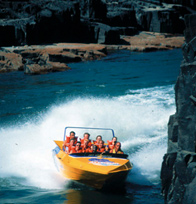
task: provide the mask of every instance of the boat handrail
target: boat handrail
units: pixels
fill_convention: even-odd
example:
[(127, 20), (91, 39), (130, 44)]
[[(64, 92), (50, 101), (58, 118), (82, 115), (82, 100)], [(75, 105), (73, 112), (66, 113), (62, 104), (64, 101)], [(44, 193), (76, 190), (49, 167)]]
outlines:
[(65, 127), (64, 135), (64, 139), (65, 141), (66, 133), (67, 129), (70, 128), (75, 129), (73, 128), (78, 129), (91, 129), (104, 130), (111, 130), (112, 132), (112, 136), (115, 137), (114, 130), (110, 128), (100, 128), (86, 127), (78, 127), (69, 126)]

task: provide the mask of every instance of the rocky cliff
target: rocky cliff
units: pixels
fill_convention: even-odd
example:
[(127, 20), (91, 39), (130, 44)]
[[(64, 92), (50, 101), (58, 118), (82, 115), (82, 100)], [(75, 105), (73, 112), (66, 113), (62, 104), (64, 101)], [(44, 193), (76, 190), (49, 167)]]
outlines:
[(116, 44), (122, 44), (125, 42), (120, 39), (120, 35), (135, 35), (139, 30), (164, 33), (183, 33), (184, 27), (184, 23), (183, 19), (185, 14), (193, 12), (184, 5), (176, 4), (161, 3), (155, 0), (103, 0), (35, 0), (2, 0), (0, 3), (0, 31), (1, 35), (0, 40), (0, 46), (4, 46), (41, 44), (63, 42), (93, 43)]
[(183, 52), (183, 60), (180, 69), (180, 73), (175, 86), (176, 112), (175, 114), (171, 116), (168, 125), (168, 147), (167, 154), (165, 154), (164, 159), (162, 165), (161, 175), (162, 183), (162, 191), (165, 197), (166, 202), (172, 204), (177, 204), (181, 203), (190, 204), (196, 204), (196, 195), (195, 191), (196, 183), (196, 14), (191, 15), (186, 15), (185, 18), (185, 36), (186, 42), (182, 48)]

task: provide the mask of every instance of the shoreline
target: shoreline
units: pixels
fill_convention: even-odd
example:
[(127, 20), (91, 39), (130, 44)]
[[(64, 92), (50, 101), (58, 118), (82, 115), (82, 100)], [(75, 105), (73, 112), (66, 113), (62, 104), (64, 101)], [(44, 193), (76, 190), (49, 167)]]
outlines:
[(162, 33), (149, 32), (142, 31), (138, 35), (130, 36), (121, 36), (121, 40), (125, 43), (119, 45), (119, 44), (112, 45), (100, 44), (73, 43), (57, 43), (46, 45), (31, 45), (6, 47), (2, 47), (0, 51), (0, 73), (5, 73), (13, 71), (24, 71), (25, 74), (44, 74), (52, 72), (56, 72), (65, 71), (71, 69), (68, 65), (69, 63), (76, 62), (96, 60), (99, 60), (106, 56), (110, 53), (119, 50), (128, 50), (131, 52), (150, 52), (164, 50), (169, 50), (177, 48), (181, 48), (185, 40), (183, 35), (177, 35)]

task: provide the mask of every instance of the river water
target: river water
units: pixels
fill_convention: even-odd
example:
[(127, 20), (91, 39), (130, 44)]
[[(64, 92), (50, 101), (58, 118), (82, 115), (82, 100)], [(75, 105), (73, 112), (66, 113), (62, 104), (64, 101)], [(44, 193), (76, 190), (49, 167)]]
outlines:
[[(94, 203), (120, 203), (141, 204), (165, 203), (161, 194), (160, 173), (162, 159), (167, 150), (167, 125), (170, 115), (175, 113), (174, 85), (178, 75), (182, 54), (180, 49), (169, 51), (163, 51), (148, 53), (132, 53), (128, 51), (121, 51), (110, 54), (103, 60), (68, 64), (72, 69), (66, 72), (31, 76), (25, 75), (21, 72), (13, 72), (0, 75), (0, 177), (0, 203), (69, 203), (74, 204), (83, 203), (87, 204)], [(122, 150), (127, 153), (134, 167), (127, 179), (124, 192), (101, 192), (86, 186), (72, 182), (62, 177), (57, 170), (52, 155), (52, 150), (55, 146), (53, 140), (62, 140), (65, 126), (101, 127), (114, 129), (116, 135), (122, 143)]]

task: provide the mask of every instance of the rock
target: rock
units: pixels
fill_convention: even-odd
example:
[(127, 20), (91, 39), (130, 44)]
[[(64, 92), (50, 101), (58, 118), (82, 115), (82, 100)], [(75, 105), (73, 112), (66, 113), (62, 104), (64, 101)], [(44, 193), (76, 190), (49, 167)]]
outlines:
[[(195, 188), (196, 182), (195, 178), (196, 174), (196, 108), (195, 104), (196, 98), (196, 61), (195, 57), (196, 45), (196, 34), (195, 30), (196, 22), (196, 14), (192, 15), (186, 15), (185, 20), (186, 23), (185, 36), (186, 41), (183, 47), (183, 53), (184, 59), (181, 64), (180, 69), (180, 73), (177, 80), (175, 87), (176, 111), (175, 115), (171, 116), (168, 126), (168, 148), (167, 153), (164, 157), (162, 165), (162, 170), (163, 174), (161, 175), (162, 183), (162, 188), (165, 198), (166, 203), (196, 203)], [(170, 167), (170, 169), (166, 167), (167, 159), (172, 153), (177, 155)], [(171, 169), (173, 169), (172, 175), (171, 177), (171, 173)], [(168, 178), (167, 174), (170, 175)]]
[(54, 53), (55, 54), (50, 53), (49, 56), (49, 61), (53, 62), (70, 63), (74, 62), (78, 62), (82, 61), (81, 57), (79, 57), (79, 56), (72, 53), (58, 53), (60, 54)]
[(4, 51), (0, 51), (0, 73), (8, 72), (13, 71), (22, 71), (23, 69), (22, 56), (18, 54), (14, 53), (12, 53)]
[(196, 197), (195, 190), (196, 182), (196, 178), (194, 178), (192, 182), (186, 187), (185, 195), (184, 196), (182, 203), (193, 204), (195, 203)]
[(37, 64), (30, 64), (25, 65), (24, 69), (24, 73), (27, 74), (34, 74), (34, 75), (38, 74), (42, 74), (47, 73), (51, 70), (52, 66), (41, 66)]
[(196, 51), (196, 37), (193, 37), (193, 39), (189, 41), (189, 43), (184, 44), (183, 48), (182, 46), (183, 54), (184, 59), (185, 57), (186, 62), (191, 62), (189, 63), (196, 61), (195, 55)]
[(52, 66), (51, 71), (54, 72), (59, 72), (66, 71), (72, 68), (69, 67), (69, 66), (64, 63), (54, 62), (50, 62), (48, 63)]
[(168, 125), (168, 139), (172, 141), (173, 142), (177, 142), (178, 140), (178, 122), (176, 116), (177, 115), (174, 115), (170, 116), (170, 119)]
[[(0, 51), (0, 72), (6, 72), (20, 70), (24, 70), (24, 66), (26, 66), (25, 73), (31, 74), (30, 73), (34, 74), (34, 69), (37, 75), (41, 69), (40, 73), (44, 73), (54, 71), (55, 68), (51, 70), (51, 65), (55, 66), (57, 71), (67, 70), (67, 64), (70, 63), (91, 60), (98, 60), (106, 56), (109, 52), (113, 52), (115, 50), (124, 49), (134, 51), (153, 51), (165, 49), (172, 49), (176, 47), (181, 47), (184, 41), (184, 37), (180, 36), (174, 36), (166, 34), (162, 34), (147, 32), (141, 32), (137, 35), (133, 36), (129, 36), (123, 35), (125, 32), (129, 32), (129, 29), (134, 32), (137, 31), (131, 28), (117, 27), (111, 27), (104, 24), (98, 24), (97, 27), (99, 26), (109, 34), (104, 34), (103, 37), (99, 36), (100, 41), (102, 37), (105, 43), (106, 42), (109, 44), (93, 44), (71, 43), (60, 43), (48, 45), (42, 45), (9, 47), (2, 48)], [(120, 34), (121, 38), (117, 40), (121, 43), (119, 45), (113, 44), (116, 39)], [(194, 68), (190, 68), (190, 70), (194, 70)], [(173, 149), (176, 145), (174, 144)]]
[(166, 34), (163, 34), (151, 32), (141, 32), (137, 35), (131, 36), (122, 36), (122, 39), (131, 45), (123, 45), (121, 49), (125, 48), (132, 51), (140, 51), (145, 52), (161, 50), (166, 50), (176, 48), (181, 48), (183, 43), (184, 43), (184, 37), (182, 36), (174, 36)]
[[(121, 35), (129, 35), (133, 35), (140, 30), (165, 33), (167, 32), (174, 33), (183, 33), (184, 27), (184, 23), (183, 19), (185, 14), (191, 13), (191, 10), (183, 6), (177, 5), (164, 4), (164, 7), (154, 1), (130, 0), (117, 1), (91, 0), (75, 0), (71, 1), (65, 0), (60, 0), (56, 1), (52, 0), (43, 1), (33, 0), (27, 1), (0, 1), (0, 30), (1, 34), (0, 43), (1, 46), (44, 44), (52, 43), (65, 42), (90, 43), (121, 44), (125, 42), (120, 40)], [(186, 23), (190, 23), (186, 20), (185, 18)]]
[(65, 71), (71, 68), (68, 67), (68, 66), (63, 63), (55, 62), (51, 62), (45, 65), (42, 65), (42, 66), (38, 64), (29, 64), (25, 65), (24, 72), (26, 74), (36, 75), (39, 74), (45, 74), (50, 72), (54, 72)]
[(166, 201), (168, 194), (168, 192), (172, 182), (173, 172), (173, 167), (177, 154), (178, 153), (171, 153), (169, 154), (165, 154), (164, 158), (163, 159), (162, 167), (161, 172), (162, 189), (162, 192), (165, 198)]
[[(75, 44), (59, 43), (61, 44), (56, 44), (45, 46), (24, 46), (18, 47), (4, 48), (0, 53), (0, 72), (2, 73), (17, 70), (24, 70), (24, 74), (44, 74), (50, 72), (65, 71), (71, 68), (66, 63), (70, 63), (83, 61), (90, 60), (102, 59), (101, 58), (106, 56), (107, 52), (107, 49), (105, 45), (91, 44)], [(18, 61), (21, 64), (17, 64)]]
[(161, 0), (162, 4), (163, 2), (168, 3), (174, 4), (181, 5), (193, 8), (194, 9), (196, 9), (196, 2), (192, 0), (187, 0), (183, 2), (182, 0)]

